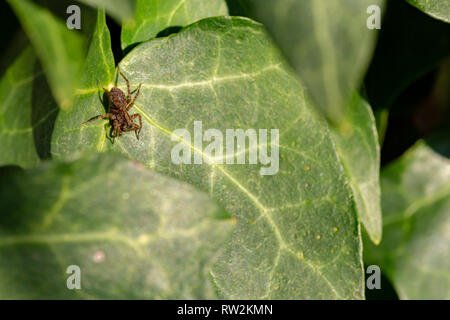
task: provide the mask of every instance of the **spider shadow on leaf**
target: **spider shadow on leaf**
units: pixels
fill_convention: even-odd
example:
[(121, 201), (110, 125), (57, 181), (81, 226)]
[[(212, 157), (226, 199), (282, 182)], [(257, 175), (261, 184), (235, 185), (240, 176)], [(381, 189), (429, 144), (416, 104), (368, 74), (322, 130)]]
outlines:
[[(99, 100), (103, 106), (106, 113), (110, 112), (110, 100), (108, 95), (99, 85), (98, 98)], [(108, 127), (109, 125), (109, 132), (110, 133), (106, 134), (106, 138), (112, 143), (113, 125), (113, 120), (109, 119), (108, 120), (108, 124), (104, 124), (105, 130), (107, 125)]]

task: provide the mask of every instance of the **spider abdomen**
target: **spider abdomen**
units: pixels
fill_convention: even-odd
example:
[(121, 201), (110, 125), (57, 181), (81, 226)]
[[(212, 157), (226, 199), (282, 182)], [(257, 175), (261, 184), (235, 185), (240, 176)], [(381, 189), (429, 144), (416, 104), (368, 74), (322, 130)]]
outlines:
[(110, 94), (110, 98), (113, 105), (118, 107), (122, 107), (127, 105), (127, 102), (126, 97), (123, 91), (118, 88), (115, 88), (115, 87), (111, 89)]

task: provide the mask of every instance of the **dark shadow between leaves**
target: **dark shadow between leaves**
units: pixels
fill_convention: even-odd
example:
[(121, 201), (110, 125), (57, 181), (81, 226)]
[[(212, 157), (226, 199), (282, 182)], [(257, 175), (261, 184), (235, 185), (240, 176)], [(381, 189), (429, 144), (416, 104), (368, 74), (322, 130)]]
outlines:
[(142, 43), (143, 42), (139, 42), (132, 44), (126, 47), (123, 51), (123, 55), (125, 56), (129, 53), (136, 47)]
[(2, 40), (0, 43), (0, 78), (2, 77), (8, 68), (28, 44), (29, 43), (28, 39), (23, 31), (17, 18), (8, 3), (3, 0), (0, 4), (1, 19), (3, 26), (8, 26), (0, 29), (0, 36)]
[[(371, 289), (371, 290), (367, 288), (367, 284), (365, 287), (366, 287), (365, 292), (367, 301), (368, 300), (399, 300), (399, 298), (394, 288), (388, 278), (382, 273), (381, 274), (381, 279), (380, 283), (381, 289)], [(367, 273), (366, 275), (366, 279), (365, 279), (367, 282)]]
[(37, 76), (33, 83), (32, 96), (32, 101), (31, 122), (33, 130), (34, 144), (39, 157), (43, 160), (51, 158), (51, 154), (50, 150), (51, 146), (51, 139), (55, 123), (59, 110), (59, 109), (51, 93), (49, 86), (45, 77), (42, 73), (38, 62), (36, 65), (36, 74), (41, 71), (41, 75)]
[[(161, 38), (168, 37), (169, 35), (178, 33), (184, 27), (180, 26), (170, 26), (159, 32), (156, 36), (156, 38)], [(123, 49), (123, 56), (125, 56), (130, 53), (133, 49), (144, 42), (145, 41), (140, 41), (142, 42), (137, 42), (130, 45)], [(152, 39), (147, 39), (150, 40)]]
[(387, 7), (373, 59), (365, 78), (365, 82), (370, 102), (373, 108), (377, 109), (390, 108), (396, 108), (395, 100), (408, 86), (433, 69), (450, 54), (450, 25), (435, 19), (425, 14), (405, 1), (388, 1)]
[(6, 181), (11, 175), (24, 171), (21, 167), (13, 165), (6, 165), (8, 166), (4, 166), (0, 167), (0, 182), (4, 180)]
[(425, 140), (428, 146), (434, 150), (434, 151), (442, 156), (447, 158), (450, 159), (450, 127), (447, 127), (428, 136)]
[(126, 54), (126, 52), (121, 50), (121, 27), (116, 23), (117, 22), (107, 15), (106, 18), (106, 23), (110, 33), (111, 41), (111, 47), (116, 65), (121, 61)]
[(159, 38), (168, 37), (169, 35), (178, 33), (183, 27), (181, 26), (171, 26), (164, 29), (157, 34), (156, 38)]
[(249, 12), (248, 3), (244, 3), (246, 2), (242, 0), (226, 0), (227, 6), (229, 10), (229, 14), (232, 16), (239, 16), (250, 17), (248, 13)]

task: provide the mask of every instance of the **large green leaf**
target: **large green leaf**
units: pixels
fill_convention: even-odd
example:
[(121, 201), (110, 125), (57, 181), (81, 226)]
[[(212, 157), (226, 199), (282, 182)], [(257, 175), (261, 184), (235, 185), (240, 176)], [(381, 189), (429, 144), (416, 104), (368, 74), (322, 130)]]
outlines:
[(238, 0), (243, 4), (249, 15), (259, 21), (263, 22), (278, 44), (306, 87), (313, 102), (328, 115), (331, 120), (338, 121), (344, 114), (354, 90), (359, 88), (368, 66), (378, 33), (377, 30), (368, 30), (366, 22), (370, 15), (366, 12), (369, 6), (376, 5), (383, 9), (384, 1), (380, 0), (277, 0)]
[(228, 15), (228, 10), (225, 0), (137, 0), (137, 8), (134, 20), (124, 25), (122, 32), (122, 48), (124, 49), (131, 45), (154, 38), (160, 32), (169, 27), (180, 26), (185, 26), (203, 18), (215, 16)]
[(387, 109), (393, 106), (397, 98), (409, 85), (434, 68), (444, 59), (450, 55), (450, 24), (446, 24), (429, 17), (409, 5), (404, 1), (389, 1), (386, 14), (383, 20), (383, 25), (374, 57), (365, 81), (367, 93), (372, 107), (379, 109)]
[(379, 243), (381, 239), (382, 230), (379, 175), (380, 165), (380, 151), (376, 126), (374, 117), (370, 106), (356, 92), (343, 119), (341, 126), (332, 129), (338, 153), (341, 158), (350, 181), (359, 215), (360, 219), (374, 243)]
[(416, 7), (427, 14), (433, 17), (444, 21), (450, 24), (450, 2), (445, 0), (406, 0), (407, 2)]
[[(150, 171), (137, 163), (107, 154), (90, 156), (72, 163), (49, 162), (36, 169), (11, 175), (0, 184), (0, 270), (0, 299), (64, 299), (68, 298), (133, 299), (196, 299), (215, 298), (216, 294), (210, 273), (211, 266), (217, 257), (218, 251), (231, 233), (232, 223), (223, 210), (210, 200), (207, 194), (199, 192), (190, 186)], [(78, 266), (81, 271), (81, 290), (69, 290), (65, 284), (69, 275), (65, 270), (72, 265)]]
[(49, 11), (26, 0), (7, 0), (10, 4), (20, 21), (32, 44), (37, 54), (41, 61), (53, 94), (60, 107), (66, 110), (71, 108), (74, 89), (78, 84), (80, 67), (84, 56), (84, 44), (83, 37), (75, 31), (69, 30), (65, 24), (54, 16)]
[(16, 165), (26, 168), (32, 167), (38, 164), (40, 158), (48, 158), (50, 154), (50, 138), (58, 109), (54, 101), (32, 48), (28, 46), (17, 58), (14, 63), (10, 66), (0, 82), (0, 145), (2, 149), (0, 153), (0, 165)]
[[(105, 138), (105, 122), (99, 121), (81, 125), (83, 121), (104, 112), (100, 99), (81, 101), (71, 112), (59, 114), (52, 141), (52, 151), (57, 158), (69, 158), (82, 151), (111, 149), (125, 154), (158, 171), (188, 182), (208, 192), (224, 206), (238, 221), (232, 241), (214, 269), (214, 278), (221, 295), (230, 298), (363, 298), (363, 288), (360, 233), (350, 188), (331, 138), (326, 121), (307, 103), (302, 89), (260, 24), (244, 18), (209, 18), (192, 25), (175, 35), (146, 42), (132, 50), (120, 64), (120, 68), (130, 80), (133, 89), (142, 84), (141, 93), (131, 113), (138, 112), (143, 118), (141, 137), (137, 140), (134, 133), (126, 133), (112, 144)], [(203, 129), (215, 128), (225, 134), (227, 129), (270, 129), (280, 129), (279, 144), (274, 137), (270, 145), (276, 156), (276, 146), (280, 148), (279, 171), (273, 176), (262, 176), (259, 170), (267, 165), (242, 165), (220, 164), (220, 155), (213, 164), (212, 159), (191, 142), (185, 140), (181, 142), (197, 156), (211, 163), (200, 165), (175, 165), (171, 159), (171, 151), (179, 142), (177, 136), (173, 134), (176, 129), (185, 128), (192, 134), (194, 121), (203, 121)], [(261, 144), (251, 149), (262, 153), (267, 145)], [(126, 90), (125, 82), (119, 76), (119, 87)], [(100, 92), (94, 85), (91, 92)]]
[(405, 299), (450, 299), (450, 255), (448, 249), (450, 245), (450, 185), (449, 134), (445, 136), (427, 141), (421, 141), (399, 159), (384, 169), (381, 176), (383, 219), (383, 240), (378, 247), (365, 242), (365, 259), (368, 264), (378, 264), (383, 272), (390, 278), (400, 298)]
[(136, 4), (136, 0), (77, 0), (80, 2), (96, 7), (100, 9), (104, 9), (112, 16), (120, 22), (127, 21), (132, 19)]

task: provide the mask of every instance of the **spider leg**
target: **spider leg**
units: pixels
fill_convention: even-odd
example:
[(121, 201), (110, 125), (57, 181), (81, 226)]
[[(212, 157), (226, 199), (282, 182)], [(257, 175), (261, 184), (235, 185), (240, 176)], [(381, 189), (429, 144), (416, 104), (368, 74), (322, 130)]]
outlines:
[(137, 126), (138, 126), (136, 134), (137, 136), (138, 141), (139, 139), (140, 134), (142, 127), (142, 116), (139, 114), (134, 114), (130, 117), (132, 121), (133, 119), (138, 118), (139, 120), (139, 125), (135, 124)]
[(126, 82), (127, 86), (128, 98), (132, 97), (131, 96), (131, 90), (130, 85), (128, 80), (120, 70), (121, 69), (118, 69), (121, 76), (123, 77)]
[(116, 136), (117, 138), (118, 131), (120, 136), (121, 134), (121, 132), (120, 127), (117, 121), (114, 121), (113, 124), (114, 130), (113, 128), (112, 139), (113, 137), (112, 143), (114, 144)]
[(125, 132), (136, 131), (136, 135), (138, 140), (139, 140), (140, 133), (142, 128), (142, 118), (140, 114), (134, 114), (130, 116), (131, 121), (132, 120), (136, 118), (139, 118), (139, 125), (135, 123), (132, 122), (127, 125), (130, 125), (126, 128), (122, 128), (123, 131)]
[(126, 128), (122, 128), (123, 132), (126, 132), (135, 131), (140, 128), (138, 126), (137, 124), (133, 124), (132, 126)]
[(86, 123), (94, 121), (105, 118), (109, 118), (113, 116), (112, 115), (111, 113), (107, 113), (107, 114), (97, 116), (86, 121), (82, 122), (82, 124), (86, 124)]
[(126, 124), (129, 126), (131, 126), (133, 123), (130, 117), (130, 116), (126, 110), (124, 110), (123, 116), (125, 119)]
[(142, 84), (140, 84), (138, 88), (138, 90), (136, 94), (131, 102), (132, 103), (129, 103), (126, 109), (128, 111), (132, 108), (136, 100), (139, 95), (141, 87)]

